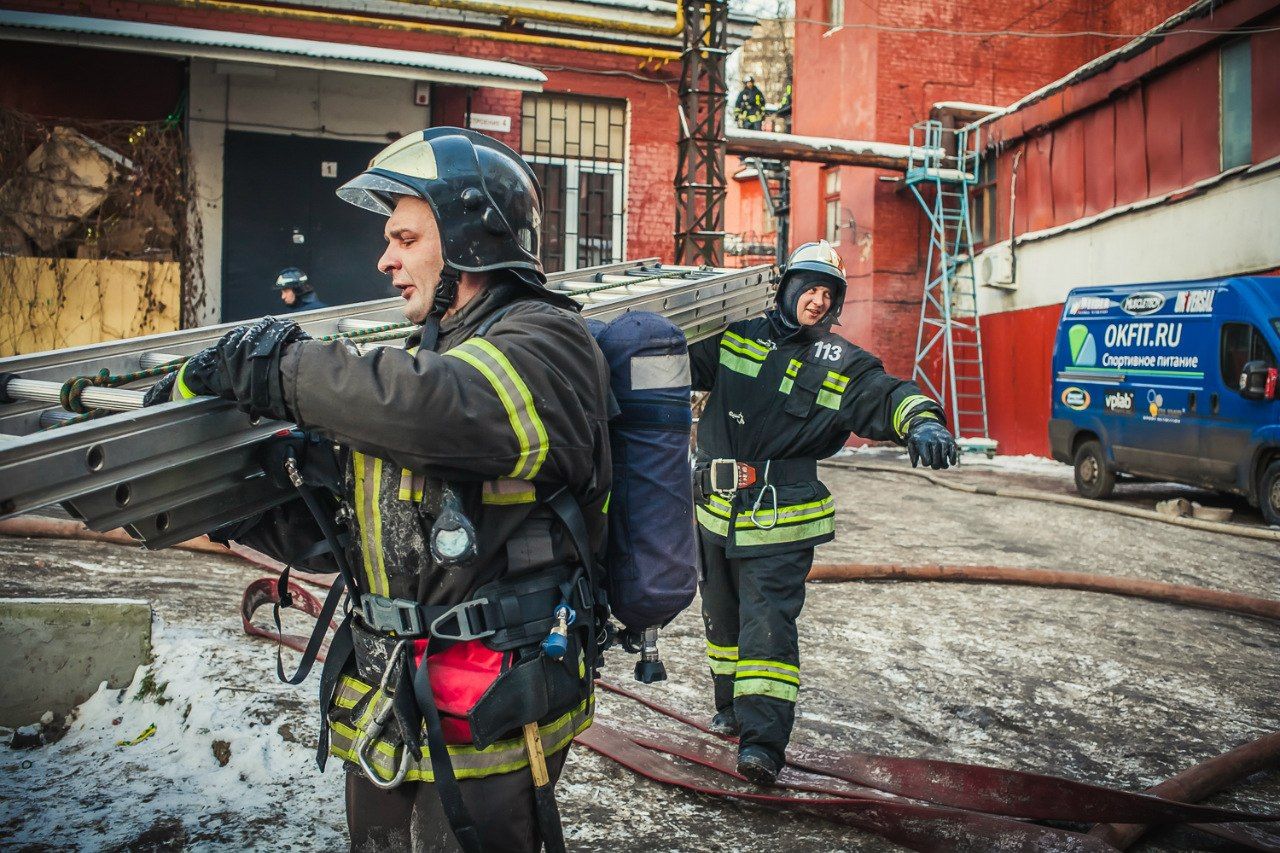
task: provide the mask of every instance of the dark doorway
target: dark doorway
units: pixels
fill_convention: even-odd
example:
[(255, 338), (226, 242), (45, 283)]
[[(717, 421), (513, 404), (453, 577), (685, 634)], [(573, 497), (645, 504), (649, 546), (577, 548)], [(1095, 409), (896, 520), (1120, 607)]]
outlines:
[(330, 306), (395, 296), (387, 278), (377, 272), (375, 264), (382, 251), (385, 219), (341, 201), (334, 192), (341, 183), (363, 170), (382, 144), (230, 131), (225, 136), (223, 231), (222, 322), (228, 322), (284, 312), (284, 307), (272, 286), (280, 270), (294, 265), (305, 271), (320, 300)]

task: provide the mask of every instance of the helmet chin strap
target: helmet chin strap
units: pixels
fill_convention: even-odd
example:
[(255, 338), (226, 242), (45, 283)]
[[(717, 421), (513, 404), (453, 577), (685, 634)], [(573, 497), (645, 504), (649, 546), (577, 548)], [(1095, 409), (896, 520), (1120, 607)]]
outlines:
[(441, 321), (453, 304), (457, 296), (461, 273), (458, 269), (446, 263), (442, 269), (439, 281), (435, 289), (431, 308), (423, 323), (420, 347), (425, 350), (433, 351), (438, 340)]

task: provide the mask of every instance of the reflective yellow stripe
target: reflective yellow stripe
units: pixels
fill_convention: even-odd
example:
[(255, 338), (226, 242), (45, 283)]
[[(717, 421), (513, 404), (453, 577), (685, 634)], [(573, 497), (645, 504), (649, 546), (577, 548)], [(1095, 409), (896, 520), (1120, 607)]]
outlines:
[(835, 533), (835, 521), (834, 514), (829, 514), (816, 520), (801, 524), (781, 525), (768, 530), (760, 529), (742, 529), (735, 532), (735, 544), (739, 546), (754, 546), (789, 543)]
[(905, 436), (904, 428), (912, 413), (910, 410), (924, 404), (934, 403), (926, 396), (917, 394), (905, 397), (896, 408), (892, 420), (892, 428), (899, 437)]
[(733, 354), (722, 345), (719, 354), (719, 363), (728, 369), (753, 378), (758, 376), (764, 362), (759, 362)]
[(753, 695), (763, 695), (794, 703), (798, 697), (798, 686), (767, 678), (752, 678), (748, 679), (737, 679), (734, 683), (734, 696)]
[(706, 644), (708, 656), (726, 660), (737, 661), (739, 656), (739, 648), (736, 646), (732, 647), (716, 645), (707, 639)]
[(185, 381), (185, 369), (189, 362), (184, 362), (178, 371), (174, 387), (174, 393), (177, 395), (175, 399), (190, 399), (199, 396), (189, 388)]
[(779, 391), (784, 394), (789, 394), (793, 387), (793, 378), (787, 377), (782, 380), (779, 387)]
[(785, 372), (785, 376), (793, 378), (797, 376), (799, 369), (803, 366), (802, 362), (796, 359), (791, 359)]
[(708, 663), (711, 670), (715, 675), (728, 676), (734, 675), (737, 666), (738, 654), (738, 647), (719, 646), (707, 639), (706, 644)]
[(484, 482), (482, 486), (481, 503), (487, 505), (515, 505), (532, 503), (536, 502), (536, 490), (532, 483), (525, 481), (505, 478), (501, 478), (497, 480)]
[[(381, 514), (378, 500), (382, 469), (382, 459), (353, 451), (355, 482), (357, 524), (360, 531), (362, 555), (370, 592), (376, 595), (389, 595), (389, 584), (385, 571), (384, 559), (381, 544)], [(373, 464), (370, 472), (369, 459)]]
[(774, 672), (767, 670), (745, 670), (740, 667), (737, 667), (734, 674), (736, 679), (757, 678), (767, 678), (779, 681), (785, 683), (794, 684), (798, 686), (800, 682), (798, 676), (792, 676)]
[(798, 665), (789, 664), (785, 662), (759, 659), (744, 659), (739, 661), (739, 667), (750, 667), (772, 669), (776, 669), (786, 673), (792, 673), (798, 676), (799, 670)]
[(722, 337), (721, 346), (729, 346), (742, 353), (763, 360), (767, 357), (771, 350), (758, 342), (727, 330)]
[(443, 354), (460, 359), (477, 370), (488, 379), (506, 410), (520, 450), (516, 463), (508, 476), (520, 479), (533, 479), (541, 468), (549, 449), (547, 434), (527, 386), (503, 353), (490, 343), (480, 338), (472, 338)]
[[(755, 514), (765, 525), (775, 526), (796, 523), (813, 519), (834, 513), (834, 498), (829, 496), (821, 500), (807, 503), (779, 507), (776, 513), (763, 506)], [(751, 518), (751, 513), (739, 513), (734, 526), (739, 529), (755, 528), (759, 526)]]
[(838, 393), (843, 393), (847, 388), (850, 378), (833, 371), (828, 371), (824, 384), (832, 390)]
[(824, 389), (819, 391), (816, 398), (816, 403), (820, 406), (838, 411), (840, 409), (842, 396)]
[(425, 485), (425, 474), (416, 474), (408, 469), (402, 469), (398, 496), (400, 500), (419, 502), (423, 500)]
[(729, 525), (726, 519), (719, 518), (711, 513), (707, 508), (701, 505), (696, 505), (695, 510), (698, 523), (709, 531), (724, 537), (727, 537), (729, 533)]
[[(523, 737), (496, 742), (482, 752), (469, 744), (447, 744), (455, 775), (459, 779), (483, 777), (516, 771), (529, 766)], [(546, 754), (551, 755), (566, 747), (577, 734), (590, 726), (594, 709), (594, 695), (574, 709), (552, 722), (539, 727)], [(375, 770), (385, 778), (391, 778), (398, 766), (401, 748), (382, 740), (376, 740), (367, 754)], [(357, 732), (341, 721), (330, 721), (330, 753), (353, 764), (357, 759), (352, 747)], [(430, 758), (424, 746), (420, 754), (412, 758), (406, 781), (434, 782)]]
[(736, 667), (734, 662), (721, 660), (709, 656), (708, 661), (708, 665), (713, 675), (724, 676), (734, 676)]

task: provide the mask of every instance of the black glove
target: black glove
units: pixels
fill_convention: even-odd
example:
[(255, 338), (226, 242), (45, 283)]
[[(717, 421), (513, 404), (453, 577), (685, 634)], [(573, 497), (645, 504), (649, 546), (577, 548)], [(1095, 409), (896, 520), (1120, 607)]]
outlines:
[[(197, 393), (206, 393), (236, 401), (240, 409), (253, 416), (262, 416), (282, 420), (291, 419), (284, 401), (279, 365), (285, 347), (293, 342), (311, 339), (295, 322), (266, 317), (252, 325), (238, 327), (225, 334), (219, 342), (191, 359), (184, 367), (182, 377), (188, 388)], [(201, 358), (208, 352), (212, 352), (212, 359)]]
[(343, 489), (342, 474), (333, 443), (318, 436), (297, 430), (291, 430), (287, 434), (274, 436), (264, 446), (261, 452), (260, 461), (265, 472), (278, 487), (293, 488), (285, 463), (290, 458), (296, 459), (298, 472), (306, 485), (338, 493)]
[(171, 371), (164, 375), (146, 391), (143, 400), (143, 407), (149, 407), (171, 401), (173, 388), (176, 381), (177, 371)]
[(936, 420), (920, 418), (908, 429), (907, 446), (910, 459), (913, 469), (921, 462), (937, 471), (958, 464), (959, 447), (952, 435)]
[(184, 389), (192, 395), (216, 395), (205, 378), (216, 371), (219, 358), (216, 345), (202, 350), (188, 359), (180, 370), (167, 373), (149, 389), (144, 397), (143, 406), (147, 407), (171, 401), (178, 374), (182, 373)]

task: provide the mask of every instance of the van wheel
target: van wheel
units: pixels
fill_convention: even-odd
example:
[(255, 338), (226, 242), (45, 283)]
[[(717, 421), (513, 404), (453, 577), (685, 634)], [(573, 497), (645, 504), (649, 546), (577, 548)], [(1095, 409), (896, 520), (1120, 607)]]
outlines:
[(1259, 505), (1265, 521), (1269, 525), (1280, 526), (1280, 460), (1273, 460), (1264, 470), (1261, 478), (1259, 492)]
[(1074, 472), (1076, 488), (1081, 496), (1092, 499), (1103, 499), (1111, 494), (1115, 485), (1115, 474), (1107, 464), (1101, 443), (1096, 440), (1090, 440), (1083, 443), (1076, 452), (1074, 459)]

